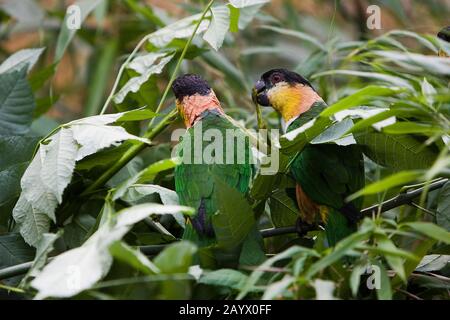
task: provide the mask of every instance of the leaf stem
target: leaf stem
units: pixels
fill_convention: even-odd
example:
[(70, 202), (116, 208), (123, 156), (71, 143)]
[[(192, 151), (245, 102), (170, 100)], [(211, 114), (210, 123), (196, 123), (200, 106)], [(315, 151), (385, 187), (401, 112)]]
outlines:
[[(196, 25), (194, 30), (183, 49), (183, 50), (178, 60), (174, 70), (165, 89), (160, 101), (155, 111), (157, 114), (161, 109), (165, 101), (172, 84), (176, 78), (178, 71), (190, 45), (199, 28), (207, 13), (210, 9), (215, 0), (211, 0), (207, 5), (203, 11), (201, 16)], [(149, 124), (149, 129), (153, 125), (154, 119), (152, 119)]]

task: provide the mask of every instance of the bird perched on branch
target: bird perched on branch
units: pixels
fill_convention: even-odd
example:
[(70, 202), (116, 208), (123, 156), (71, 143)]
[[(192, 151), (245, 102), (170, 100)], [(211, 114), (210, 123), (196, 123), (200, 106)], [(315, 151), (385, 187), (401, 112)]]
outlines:
[[(310, 225), (320, 222), (325, 223), (325, 228), (329, 244), (334, 244), (354, 231), (359, 220), (362, 203), (361, 198), (349, 202), (345, 201), (346, 197), (362, 188), (365, 180), (363, 158), (362, 153), (357, 145), (343, 146), (332, 144), (309, 144), (295, 157), (290, 166), (290, 172), (296, 182), (296, 198), (300, 213), (300, 218), (298, 222), (300, 229), (306, 230), (310, 229)], [(308, 81), (297, 73), (284, 69), (273, 69), (263, 74), (253, 87), (253, 97), (261, 106), (271, 106), (280, 114), (285, 131), (288, 132), (300, 127), (317, 116), (327, 105)]]
[[(180, 200), (180, 204), (195, 208), (196, 212), (192, 217), (188, 218), (183, 238), (192, 241), (204, 247), (215, 243), (215, 233), (211, 218), (218, 210), (218, 201), (214, 195), (217, 190), (217, 178), (245, 196), (249, 188), (252, 170), (249, 158), (249, 148), (243, 147), (237, 143), (230, 148), (227, 144), (232, 133), (232, 139), (241, 139), (245, 140), (245, 136), (226, 118), (223, 110), (214, 92), (205, 80), (197, 75), (187, 74), (177, 78), (172, 85), (172, 89), (176, 98), (176, 105), (187, 129), (187, 133), (178, 145), (179, 155), (182, 159), (182, 163), (175, 168), (175, 181), (176, 191)], [(202, 154), (211, 143), (212, 134), (219, 140), (216, 149), (212, 153), (213, 159), (206, 159)]]

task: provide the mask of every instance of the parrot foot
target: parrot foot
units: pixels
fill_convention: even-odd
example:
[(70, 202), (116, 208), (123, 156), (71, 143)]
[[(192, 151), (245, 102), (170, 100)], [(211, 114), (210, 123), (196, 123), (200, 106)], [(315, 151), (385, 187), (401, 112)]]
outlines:
[(307, 233), (308, 232), (316, 229), (316, 227), (312, 224), (305, 222), (300, 218), (297, 218), (295, 228), (296, 226), (296, 230), (300, 238), (306, 235)]

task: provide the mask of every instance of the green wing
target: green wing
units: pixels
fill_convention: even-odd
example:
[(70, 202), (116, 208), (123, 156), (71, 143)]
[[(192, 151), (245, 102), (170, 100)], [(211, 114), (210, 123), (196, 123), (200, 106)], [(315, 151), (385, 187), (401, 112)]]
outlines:
[[(182, 163), (175, 168), (175, 188), (180, 200), (180, 204), (190, 206), (196, 209), (194, 216), (188, 221), (184, 236), (183, 237), (205, 246), (214, 242), (214, 233), (211, 218), (218, 209), (213, 196), (215, 176), (244, 194), (248, 191), (252, 172), (250, 161), (250, 153), (248, 139), (233, 125), (224, 117), (215, 111), (208, 111), (202, 114), (202, 118), (187, 132), (179, 146), (179, 156), (185, 158)], [(213, 134), (220, 134), (223, 138), (223, 143), (218, 142), (219, 148), (215, 149), (214, 154), (219, 158), (218, 152), (222, 152), (222, 163), (202, 163), (194, 164), (195, 129), (201, 130), (202, 134), (199, 138), (204, 137), (207, 130), (214, 129)], [(226, 137), (227, 129), (232, 129), (236, 134), (233, 138), (235, 148), (227, 148)], [(229, 165), (226, 161), (227, 153), (233, 152), (227, 155), (237, 161), (239, 152), (244, 152), (243, 163), (233, 161)], [(211, 141), (202, 141), (203, 151), (211, 146)], [(243, 139), (245, 147), (242, 151), (242, 146), (238, 144), (238, 139)], [(190, 156), (185, 155), (187, 149), (191, 150)], [(187, 158), (191, 163), (186, 163)]]
[[(342, 209), (345, 205), (345, 198), (363, 187), (364, 183), (364, 171), (362, 154), (358, 146), (354, 145), (346, 146), (340, 146), (333, 144), (319, 144), (317, 145), (308, 145), (297, 157), (293, 162), (291, 166), (291, 171), (296, 181), (298, 181), (308, 196), (314, 201), (319, 204), (328, 206), (337, 209)], [(361, 203), (360, 199), (352, 203), (356, 208), (360, 209)]]

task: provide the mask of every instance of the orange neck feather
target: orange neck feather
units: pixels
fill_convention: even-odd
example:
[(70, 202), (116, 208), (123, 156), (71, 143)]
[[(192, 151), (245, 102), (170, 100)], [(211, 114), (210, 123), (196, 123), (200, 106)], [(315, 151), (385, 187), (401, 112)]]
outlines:
[(198, 94), (183, 97), (181, 102), (177, 100), (176, 103), (178, 109), (184, 121), (187, 129), (188, 128), (192, 127), (199, 118), (202, 113), (207, 110), (217, 110), (219, 113), (224, 114), (223, 110), (214, 92), (211, 89), (211, 93), (205, 96)]

